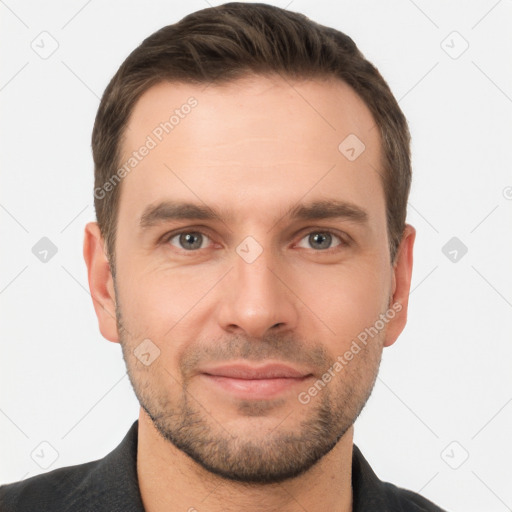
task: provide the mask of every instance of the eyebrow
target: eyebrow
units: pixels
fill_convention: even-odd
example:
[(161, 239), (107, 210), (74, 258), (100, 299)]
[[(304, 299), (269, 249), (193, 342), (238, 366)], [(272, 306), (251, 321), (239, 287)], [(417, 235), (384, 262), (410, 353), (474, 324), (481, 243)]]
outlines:
[[(170, 220), (213, 220), (222, 221), (223, 214), (207, 206), (188, 202), (166, 200), (153, 205), (149, 205), (143, 212), (140, 219), (140, 228), (144, 230)], [(318, 200), (306, 204), (302, 203), (291, 207), (282, 215), (276, 219), (276, 223), (283, 218), (302, 220), (317, 220), (338, 218), (364, 224), (368, 222), (368, 212), (356, 205), (345, 201), (329, 199), (331, 200)]]

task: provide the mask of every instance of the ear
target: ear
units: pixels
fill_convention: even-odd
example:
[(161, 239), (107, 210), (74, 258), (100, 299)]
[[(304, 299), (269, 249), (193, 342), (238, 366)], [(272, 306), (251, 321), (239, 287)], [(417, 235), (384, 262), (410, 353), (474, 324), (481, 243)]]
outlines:
[(391, 346), (396, 340), (405, 327), (407, 321), (408, 301), (410, 290), (413, 262), (413, 247), (416, 234), (416, 230), (412, 225), (406, 224), (393, 268), (391, 297), (389, 307), (396, 312), (395, 317), (388, 323), (383, 347)]
[(85, 227), (83, 254), (88, 270), (88, 279), (90, 291), (93, 300), (93, 304), (99, 324), (101, 334), (108, 340), (112, 342), (119, 342), (115, 311), (116, 300), (112, 277), (109, 263), (104, 250), (104, 241), (97, 222), (88, 222)]

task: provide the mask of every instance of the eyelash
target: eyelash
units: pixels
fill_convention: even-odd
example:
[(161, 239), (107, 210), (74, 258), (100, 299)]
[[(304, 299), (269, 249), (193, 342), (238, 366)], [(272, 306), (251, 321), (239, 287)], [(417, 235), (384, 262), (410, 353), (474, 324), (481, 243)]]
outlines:
[[(329, 234), (340, 239), (340, 243), (338, 245), (322, 250), (318, 250), (310, 249), (316, 253), (320, 253), (329, 254), (344, 247), (348, 247), (350, 243), (347, 239), (347, 235), (343, 236), (336, 231), (329, 229), (316, 228), (308, 231), (299, 239), (301, 241), (310, 234), (314, 233)], [(200, 229), (191, 229), (189, 228), (178, 231), (165, 234), (161, 240), (161, 244), (167, 244), (174, 238), (184, 233), (200, 234), (210, 239), (212, 238), (205, 232)], [(173, 248), (184, 253), (193, 255), (203, 249), (187, 250), (173, 246)]]

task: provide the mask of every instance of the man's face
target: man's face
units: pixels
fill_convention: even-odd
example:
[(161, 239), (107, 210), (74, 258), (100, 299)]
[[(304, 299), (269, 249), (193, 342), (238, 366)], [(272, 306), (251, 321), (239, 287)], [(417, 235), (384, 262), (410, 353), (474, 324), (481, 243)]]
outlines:
[[(136, 103), (123, 143), (122, 164), (150, 138), (155, 144), (122, 181), (116, 245), (116, 314), (119, 336), (132, 385), (141, 404), (161, 434), (206, 469), (231, 479), (250, 482), (277, 482), (304, 472), (330, 451), (355, 420), (372, 391), (391, 319), (375, 334), (376, 321), (391, 308), (394, 281), (388, 248), (379, 133), (369, 110), (349, 86), (339, 81), (298, 83), (253, 76), (221, 87), (163, 83), (151, 88)], [(256, 370), (275, 362), (296, 369), (300, 378), (266, 374), (231, 374), (220, 366), (244, 365)], [(189, 203), (216, 213), (219, 218), (168, 215), (187, 209), (161, 208), (151, 215), (146, 213), (162, 202)], [(193, 95), (198, 104), (181, 110), (179, 122), (167, 134), (160, 126)], [(352, 133), (366, 145), (355, 161), (349, 147), (340, 152), (339, 145)], [(325, 216), (325, 209), (307, 210), (318, 201), (346, 203), (334, 216)], [(353, 339), (373, 326), (372, 334), (354, 350)], [(330, 367), (330, 379), (321, 380)]]

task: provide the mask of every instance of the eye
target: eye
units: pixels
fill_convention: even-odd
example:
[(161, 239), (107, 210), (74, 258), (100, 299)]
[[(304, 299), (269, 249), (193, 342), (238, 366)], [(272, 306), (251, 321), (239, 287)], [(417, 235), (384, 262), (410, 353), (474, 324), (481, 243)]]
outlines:
[[(307, 249), (312, 248), (319, 252), (327, 252), (331, 249), (335, 249), (336, 247), (350, 245), (341, 236), (329, 230), (324, 230), (318, 229), (314, 231), (311, 231), (305, 236), (301, 240), (297, 246), (302, 247)], [(201, 249), (205, 249), (211, 239), (204, 233), (200, 231), (194, 231), (183, 231), (167, 235), (161, 242), (167, 243), (179, 249), (189, 252), (196, 252)], [(337, 239), (338, 243), (333, 244)]]
[[(310, 244), (310, 247), (323, 251), (342, 245), (348, 245), (342, 238), (331, 231), (325, 230), (315, 230), (317, 231), (312, 231), (307, 235), (301, 239), (301, 243), (298, 244), (299, 247), (305, 247), (302, 244), (301, 246), (302, 240), (306, 240), (306, 243)], [(339, 243), (332, 247), (333, 238), (338, 239)]]
[(174, 246), (187, 251), (192, 251), (204, 248), (202, 243), (206, 240), (204, 239), (209, 240), (209, 237), (203, 233), (198, 231), (185, 231), (173, 234), (165, 239), (164, 241)]

